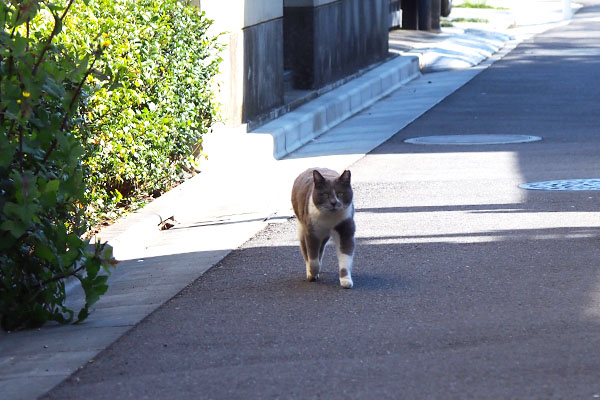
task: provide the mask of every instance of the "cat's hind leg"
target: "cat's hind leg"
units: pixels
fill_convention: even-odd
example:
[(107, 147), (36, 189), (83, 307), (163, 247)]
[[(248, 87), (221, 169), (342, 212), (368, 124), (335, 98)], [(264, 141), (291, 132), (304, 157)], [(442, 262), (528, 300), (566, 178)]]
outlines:
[(302, 255), (305, 262), (305, 264), (308, 260), (308, 256), (306, 244), (305, 239), (304, 229), (301, 227), (299, 227), (298, 234), (299, 241)]
[(321, 243), (319, 251), (319, 261), (322, 266), (322, 263), (324, 252), (325, 247), (328, 242), (330, 238), (329, 236), (321, 241)]
[[(298, 233), (301, 251), (306, 267), (307, 280), (312, 281), (316, 280), (318, 278), (319, 270), (319, 266), (314, 267), (314, 259), (311, 263), (309, 252), (309, 240), (308, 235), (301, 226)], [(316, 268), (316, 273), (314, 272)]]
[(305, 258), (306, 265), (307, 279), (310, 281), (314, 281), (318, 279), (321, 265), (321, 257), (322, 253), (320, 253), (321, 241), (317, 238), (309, 233), (304, 235), (304, 243), (306, 251), (306, 260)]

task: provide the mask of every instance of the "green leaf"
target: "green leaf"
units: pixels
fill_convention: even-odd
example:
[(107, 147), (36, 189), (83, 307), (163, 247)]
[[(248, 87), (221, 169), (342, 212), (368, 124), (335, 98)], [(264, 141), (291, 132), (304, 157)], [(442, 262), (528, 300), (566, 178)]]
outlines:
[(89, 315), (89, 310), (87, 306), (85, 306), (79, 311), (76, 322), (74, 323), (79, 323), (85, 320)]
[(3, 210), (2, 210), (5, 215), (12, 218), (21, 216), (20, 215), (20, 204), (19, 204), (12, 202), (6, 202), (4, 206)]
[(16, 13), (15, 14), (14, 26), (18, 26), (33, 18), (37, 13), (39, 9), (39, 0), (25, 0), (21, 2), (19, 9), (20, 12)]
[(50, 180), (46, 185), (45, 190), (46, 193), (57, 192), (59, 188), (60, 182), (58, 179), (52, 179), (54, 180)]
[(35, 253), (37, 256), (45, 260), (52, 262), (56, 260), (56, 256), (48, 246), (43, 245), (39, 244), (41, 245), (36, 246)]
[(15, 57), (22, 57), (24, 54), (26, 50), (29, 40), (25, 38), (18, 35), (16, 36), (15, 36), (12, 43), (11, 42), (12, 56)]
[[(93, 286), (103, 290), (102, 293), (103, 294), (106, 290), (109, 287), (105, 285), (109, 277), (106, 275), (100, 275), (93, 279)], [(106, 289), (101, 289), (104, 288)]]
[(22, 223), (21, 221), (7, 220), (2, 223), (2, 225), (0, 225), (0, 229), (1, 229), (8, 232), (15, 238), (20, 238), (27, 230), (28, 226)]
[(43, 86), (42, 85), (42, 90), (43, 90), (47, 93), (58, 99), (62, 99), (65, 95), (66, 93), (64, 87), (56, 83), (52, 77), (47, 77)]
[(79, 82), (82, 78), (84, 74), (88, 69), (89, 66), (90, 56), (91, 55), (87, 54), (80, 61), (76, 68), (69, 74), (70, 80), (71, 78), (73, 82)]
[(7, 168), (11, 163), (15, 155), (15, 152), (17, 148), (17, 143), (11, 143), (6, 141), (2, 138), (0, 141), (0, 167)]
[(101, 295), (101, 293), (94, 287), (90, 285), (86, 288), (85, 287), (86, 305), (87, 307), (91, 306), (96, 303), (99, 299)]
[(86, 264), (86, 269), (87, 275), (86, 279), (88, 279), (92, 280), (96, 278), (98, 273), (100, 269), (100, 264), (95, 260), (97, 259), (89, 259)]

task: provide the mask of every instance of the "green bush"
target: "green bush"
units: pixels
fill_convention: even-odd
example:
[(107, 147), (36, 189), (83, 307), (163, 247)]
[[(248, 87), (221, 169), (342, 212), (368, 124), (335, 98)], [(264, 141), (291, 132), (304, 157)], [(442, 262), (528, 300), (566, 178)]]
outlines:
[(134, 207), (148, 197), (158, 195), (179, 182), (186, 173), (193, 172), (197, 167), (197, 157), (200, 153), (202, 135), (207, 132), (217, 116), (217, 108), (211, 86), (212, 78), (217, 72), (220, 48), (215, 37), (209, 37), (207, 31), (212, 21), (205, 18), (198, 8), (177, 0), (91, 0), (87, 6), (74, 10), (71, 18), (65, 24), (71, 29), (59, 38), (66, 48), (91, 50), (88, 46), (101, 31), (101, 40), (106, 46), (104, 59), (99, 65), (101, 70), (113, 71), (118, 77), (119, 87), (103, 86), (102, 76), (89, 75), (88, 84), (94, 88), (80, 109), (79, 134), (85, 147), (83, 161), (86, 168), (87, 194), (89, 201), (88, 218), (94, 223), (117, 214), (121, 206)]
[(76, 321), (86, 319), (91, 305), (107, 290), (106, 282), (112, 261), (109, 247), (98, 245), (90, 252), (85, 237), (90, 226), (116, 212), (119, 206), (135, 206), (150, 195), (158, 195), (181, 180), (184, 173), (195, 170), (202, 139), (218, 115), (211, 82), (220, 61), (217, 37), (209, 37), (207, 30), (211, 24), (196, 7), (177, 0), (57, 0), (53, 1), (24, 0), (16, 2), (0, 1), (0, 127), (0, 311), (2, 328), (9, 330), (38, 326), (49, 320), (73, 322), (74, 312), (65, 306), (65, 281), (72, 276), (80, 280), (86, 295), (86, 304), (78, 313)]
[(63, 29), (66, 16), (73, 5), (73, 0), (58, 3), (25, 0), (16, 2), (0, 1), (0, 135), (0, 315), (2, 328), (8, 330), (39, 326), (50, 319), (63, 323), (74, 320), (74, 312), (65, 306), (65, 282), (70, 276), (79, 279), (86, 294), (86, 304), (78, 313), (76, 322), (87, 318), (89, 308), (107, 289), (106, 282), (112, 261), (110, 249), (98, 244), (93, 251), (88, 250), (88, 242), (81, 239), (87, 228), (83, 215), (86, 205), (81, 158), (85, 151), (74, 134), (75, 118), (86, 82), (93, 73), (103, 77), (99, 85), (110, 86), (108, 70), (101, 74), (96, 65), (101, 59), (102, 47), (97, 37), (87, 52), (75, 54), (56, 44), (56, 37)]

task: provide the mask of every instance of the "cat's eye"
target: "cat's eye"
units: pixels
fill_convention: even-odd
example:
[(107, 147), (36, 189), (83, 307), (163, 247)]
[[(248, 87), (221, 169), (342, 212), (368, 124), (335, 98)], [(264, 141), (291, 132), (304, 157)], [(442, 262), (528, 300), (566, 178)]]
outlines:
[(327, 199), (328, 197), (329, 199), (329, 194), (325, 193), (323, 193), (322, 196)]
[(338, 193), (337, 194), (338, 198), (343, 198), (344, 197), (344, 193), (342, 192)]

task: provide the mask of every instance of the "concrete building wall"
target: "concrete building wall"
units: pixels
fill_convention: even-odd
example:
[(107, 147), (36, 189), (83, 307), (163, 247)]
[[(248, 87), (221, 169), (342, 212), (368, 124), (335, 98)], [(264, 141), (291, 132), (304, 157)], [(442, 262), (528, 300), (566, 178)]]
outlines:
[(284, 40), (285, 68), (293, 71), (294, 87), (304, 89), (316, 89), (350, 74), (375, 62), (385, 59), (388, 53), (388, 40), (390, 0), (337, 0), (333, 1), (303, 0), (284, 0)]
[(211, 33), (227, 32), (220, 38), (226, 46), (218, 85), (218, 98), (222, 106), (223, 116), (228, 126), (238, 126), (250, 121), (259, 121), (261, 117), (284, 104), (284, 69), (292, 72), (294, 89), (317, 89), (351, 74), (371, 64), (386, 59), (388, 52), (388, 35), (390, 12), (390, 0), (194, 0), (214, 23)]

